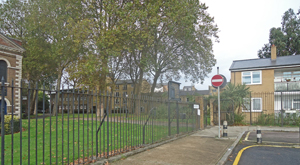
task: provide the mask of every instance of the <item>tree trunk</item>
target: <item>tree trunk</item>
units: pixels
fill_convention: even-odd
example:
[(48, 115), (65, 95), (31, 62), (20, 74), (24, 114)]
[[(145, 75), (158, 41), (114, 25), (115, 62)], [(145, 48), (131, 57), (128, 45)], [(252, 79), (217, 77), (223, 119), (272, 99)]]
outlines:
[(28, 115), (35, 114), (35, 111), (36, 107), (35, 109), (36, 101), (36, 92), (37, 94), (36, 90), (33, 90), (33, 92), (31, 96), (31, 98), (28, 98), (31, 100), (30, 105), (30, 114)]
[(154, 77), (152, 86), (151, 87), (151, 96), (153, 96), (155, 87), (156, 87), (157, 81), (159, 77), (160, 76), (156, 73)]
[(52, 114), (53, 116), (56, 115), (58, 107), (60, 92), (61, 80), (62, 74), (62, 70), (64, 69), (61, 69), (58, 74), (57, 85), (55, 98), (54, 103), (53, 112)]

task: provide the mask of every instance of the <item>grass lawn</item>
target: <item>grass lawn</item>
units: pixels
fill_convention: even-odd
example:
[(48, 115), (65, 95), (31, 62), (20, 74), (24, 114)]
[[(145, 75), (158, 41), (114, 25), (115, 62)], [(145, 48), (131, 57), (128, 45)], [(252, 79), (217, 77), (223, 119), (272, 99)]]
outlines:
[[(89, 120), (82, 120), (83, 114), (79, 114), (80, 120), (77, 114), (73, 121), (73, 115), (68, 116), (59, 114), (58, 116), (49, 117), (45, 118), (44, 129), (43, 128), (43, 119), (30, 119), (30, 125), (27, 119), (22, 119), (22, 127), (26, 130), (22, 132), (22, 138), (20, 137), (20, 133), (13, 134), (13, 143), (12, 140), (12, 135), (5, 135), (5, 164), (11, 164), (11, 160), (15, 164), (20, 164), (20, 160), (24, 164), (28, 164), (28, 158), (31, 164), (42, 164), (44, 159), (44, 164), (50, 164), (50, 159), (52, 164), (65, 164), (70, 163), (79, 158), (90, 157), (96, 154), (96, 131), (100, 124), (99, 117), (97, 122), (91, 120), (92, 115), (85, 115), (85, 119), (89, 116)], [(123, 116), (119, 115), (123, 118), (122, 122), (117, 122), (117, 119), (109, 122), (104, 122), (98, 135), (98, 152), (102, 154), (107, 152), (107, 135), (109, 135), (109, 152), (124, 150), (133, 147), (139, 146), (143, 144), (143, 126), (147, 118), (143, 116), (136, 119), (133, 115), (129, 115), (127, 119)], [(154, 120), (150, 119), (145, 129), (145, 144), (162, 140), (168, 138), (168, 124), (163, 124), (158, 120)], [(192, 131), (195, 127), (187, 126), (183, 121), (180, 125), (180, 133)], [(176, 120), (173, 120), (171, 130), (171, 134), (174, 135), (177, 133), (176, 124)], [(21, 147), (20, 138), (22, 139), (22, 155), (20, 156)], [(107, 124), (109, 124), (109, 130), (107, 130)], [(192, 123), (191, 119), (188, 123)]]

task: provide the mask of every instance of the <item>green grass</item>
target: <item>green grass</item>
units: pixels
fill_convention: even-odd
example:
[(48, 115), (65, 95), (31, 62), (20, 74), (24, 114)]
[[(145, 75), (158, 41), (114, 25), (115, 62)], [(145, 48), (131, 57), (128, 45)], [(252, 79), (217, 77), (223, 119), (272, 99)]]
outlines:
[[(23, 164), (28, 164), (28, 158), (30, 152), (30, 164), (35, 164), (37, 157), (37, 164), (43, 164), (43, 153), (44, 151), (44, 164), (50, 164), (50, 159), (52, 160), (52, 164), (56, 164), (56, 159), (58, 164), (66, 164), (68, 159), (70, 163), (77, 159), (94, 155), (96, 155), (96, 130), (100, 123), (98, 117), (98, 121), (91, 121), (91, 115), (89, 115), (89, 121), (80, 119), (76, 116), (74, 121), (72, 115), (69, 116), (70, 120), (65, 113), (63, 117), (60, 113), (56, 122), (56, 116), (51, 117), (51, 126), (50, 123), (50, 117), (45, 118), (45, 126), (43, 131), (43, 119), (31, 119), (29, 127), (27, 118), (22, 120), (22, 127), (26, 130), (22, 132), (22, 154), (21, 158)], [(127, 118), (128, 123), (112, 122), (104, 122), (103, 124), (98, 138), (99, 142), (98, 149), (102, 154), (107, 151), (107, 132), (109, 135), (109, 152), (118, 150), (122, 150), (132, 146), (140, 146), (143, 142), (143, 125), (146, 119), (146, 116), (138, 118), (141, 120), (135, 120), (133, 114)], [(20, 133), (14, 133), (12, 143), (12, 135), (5, 135), (5, 164), (11, 164), (11, 161), (13, 160), (13, 164), (20, 164)], [(153, 127), (152, 124), (152, 118), (145, 128), (145, 142), (146, 144), (162, 140), (168, 138), (168, 126), (157, 120), (153, 120)], [(180, 133), (184, 133), (188, 131), (192, 131), (194, 127), (187, 127), (184, 122), (180, 122)], [(173, 120), (171, 130), (171, 135), (176, 135), (177, 131), (176, 126), (176, 120)], [(107, 130), (107, 124), (109, 124), (109, 134)], [(11, 152), (13, 148), (13, 159), (11, 157)], [(192, 119), (188, 121), (192, 124)], [(43, 140), (43, 133), (45, 137)], [(43, 144), (45, 149), (43, 150)], [(125, 121), (126, 119), (122, 116)]]

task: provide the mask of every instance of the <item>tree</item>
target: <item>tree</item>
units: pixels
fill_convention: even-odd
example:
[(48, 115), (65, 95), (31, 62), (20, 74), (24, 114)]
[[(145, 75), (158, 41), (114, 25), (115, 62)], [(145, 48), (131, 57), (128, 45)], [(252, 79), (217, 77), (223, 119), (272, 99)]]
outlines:
[[(244, 84), (239, 84), (237, 85), (229, 83), (226, 86), (224, 91), (220, 94), (220, 98), (223, 99), (229, 99), (233, 101), (234, 103), (234, 107), (235, 111), (238, 107), (238, 112), (244, 104), (244, 100), (245, 98), (249, 98), (250, 90), (251, 89)], [(224, 102), (222, 103), (223, 105), (221, 106), (227, 107), (231, 105), (226, 105), (226, 103), (228, 104), (232, 104), (229, 102)]]
[(293, 10), (294, 9), (288, 9), (290, 10), (286, 11), (282, 17), (282, 23), (281, 21), (282, 27), (280, 28), (281, 27), (276, 28), (274, 27), (270, 29), (269, 39), (269, 43), (265, 44), (258, 52), (258, 57), (261, 58), (270, 58), (271, 56), (271, 46), (274, 44), (277, 48), (277, 56), (284, 56), (295, 55), (300, 54), (300, 8), (296, 14)]

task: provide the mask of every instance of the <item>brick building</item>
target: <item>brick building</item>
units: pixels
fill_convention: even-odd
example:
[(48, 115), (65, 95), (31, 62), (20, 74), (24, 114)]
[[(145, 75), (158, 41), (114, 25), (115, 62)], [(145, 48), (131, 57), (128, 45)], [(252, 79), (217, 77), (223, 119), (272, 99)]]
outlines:
[[(22, 76), (22, 53), (26, 50), (20, 45), (22, 45), (21, 41), (14, 39), (8, 37), (1, 33), (0, 34), (0, 79), (4, 78), (5, 84), (5, 86), (9, 86), (20, 87), (20, 84)], [(5, 91), (4, 107), (5, 111), (6, 114), (10, 114), (12, 111), (12, 93), (11, 88), (7, 88)], [(19, 114), (20, 110), (20, 90), (16, 88), (15, 89), (13, 93), (14, 93), (14, 114)], [(2, 99), (0, 94), (0, 105)], [(14, 82), (14, 84), (12, 84), (12, 79)], [(0, 93), (2, 92), (1, 90)]]

